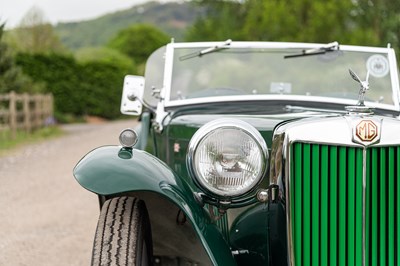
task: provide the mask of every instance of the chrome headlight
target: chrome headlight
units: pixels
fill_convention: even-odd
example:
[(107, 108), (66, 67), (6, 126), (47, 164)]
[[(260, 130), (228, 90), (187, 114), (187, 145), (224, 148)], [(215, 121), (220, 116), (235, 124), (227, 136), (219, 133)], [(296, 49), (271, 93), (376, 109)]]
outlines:
[(268, 158), (267, 146), (259, 131), (249, 124), (243, 121), (235, 119), (218, 119), (208, 123), (203, 126), (195, 133), (190, 142), (187, 159), (189, 170), (194, 178), (196, 184), (204, 191), (215, 195), (219, 197), (231, 197), (240, 196), (250, 191), (259, 183), (265, 172)]

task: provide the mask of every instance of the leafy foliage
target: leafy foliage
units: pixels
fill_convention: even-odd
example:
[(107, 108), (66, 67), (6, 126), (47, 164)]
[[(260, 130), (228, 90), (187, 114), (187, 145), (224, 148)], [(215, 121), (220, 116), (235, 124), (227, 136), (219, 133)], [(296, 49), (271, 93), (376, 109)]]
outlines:
[(197, 5), (203, 6), (204, 10), (202, 14), (186, 32), (185, 37), (185, 41), (214, 41), (232, 39), (241, 40), (242, 36), (241, 28), (243, 24), (245, 12), (245, 7), (240, 3), (236, 1), (214, 0), (216, 1), (206, 0), (196, 2)]
[(354, 37), (359, 38), (368, 37), (368, 39), (372, 45), (383, 45), (389, 42), (395, 47), (399, 48), (400, 44), (400, 1), (382, 0), (378, 1), (362, 0), (356, 0), (352, 13), (355, 21), (358, 27)]
[(217, 0), (198, 0), (197, 2), (206, 9), (206, 15), (199, 17), (192, 27), (188, 29), (186, 37), (187, 41), (212, 40), (224, 40), (230, 38), (238, 40), (317, 42), (326, 43), (336, 40), (341, 43), (362, 45), (385, 46), (389, 42), (397, 48), (400, 44), (400, 2), (387, 0), (376, 1), (364, 0), (356, 0), (352, 1), (344, 0), (299, 0), (295, 1), (285, 0), (253, 0), (239, 1)]
[(127, 55), (131, 58), (136, 62), (143, 65), (152, 52), (158, 48), (168, 43), (170, 39), (167, 35), (156, 28), (150, 25), (141, 24), (139, 25), (135, 25), (122, 30), (111, 40), (108, 46), (121, 52)]
[(18, 27), (11, 32), (11, 37), (10, 38), (13, 45), (18, 51), (25, 52), (34, 53), (65, 52), (65, 49), (61, 43), (58, 37), (55, 33), (51, 24), (45, 20), (45, 16), (42, 10), (36, 7), (32, 7), (26, 14), (23, 18)]
[(74, 55), (78, 62), (83, 63), (96, 62), (114, 65), (122, 69), (127, 73), (136, 73), (136, 67), (134, 61), (128, 56), (114, 49), (109, 48), (105, 47), (88, 47), (86, 48), (82, 48), (75, 52)]
[[(17, 55), (17, 62), (33, 80), (46, 85), (39, 88), (31, 85), (30, 79), (23, 75), (16, 64), (8, 46), (2, 40), (2, 36), (4, 25), (0, 27), (0, 91), (35, 91), (39, 90), (51, 92), (55, 95), (56, 110), (58, 113), (78, 115), (97, 115), (109, 118), (119, 117), (120, 88), (125, 74), (142, 73), (145, 60), (154, 50), (170, 41), (170, 35), (180, 42), (186, 29), (185, 37), (186, 41), (219, 41), (228, 39), (239, 40), (318, 42), (326, 43), (336, 40), (341, 43), (385, 46), (388, 41), (397, 49), (400, 44), (400, 5), (398, 1), (382, 0), (378, 1), (362, 0), (313, 0), (193, 0), (194, 4), (185, 2), (163, 4), (152, 2), (91, 20), (77, 23), (61, 23), (54, 30), (50, 25), (45, 23), (40, 15), (27, 17), (15, 35), (21, 34), (19, 40), (14, 39), (14, 44), (24, 44), (25, 48), (18, 47), (25, 52)], [(87, 48), (79, 50), (75, 53), (77, 59), (67, 55), (55, 37), (55, 33), (60, 34), (63, 42), (73, 50), (82, 47), (107, 45), (108, 47)]]
[(245, 6), (247, 13), (244, 21), (243, 32), (245, 39), (275, 41), (323, 42), (324, 43), (336, 40), (345, 41), (343, 40), (348, 34), (348, 23), (345, 11), (351, 7), (351, 2), (344, 0), (333, 1), (317, 0), (314, 1), (302, 0), (292, 2), (288, 1), (269, 0), (269, 1), (252, 0), (246, 2)]
[(23, 68), (24, 72), (28, 74), (36, 81), (40, 81), (46, 84), (47, 92), (54, 94), (56, 115), (60, 118), (60, 114), (72, 114), (77, 116), (90, 115), (94, 115), (109, 118), (114, 118), (120, 116), (119, 107), (122, 83), (125, 74), (124, 70), (114, 64), (99, 62), (78, 63), (73, 57), (57, 54), (29, 54), (26, 53), (17, 55), (17, 63)]
[(14, 58), (7, 44), (2, 40), (4, 32), (4, 28), (5, 24), (1, 24), (0, 27), (0, 93), (4, 93), (12, 91), (18, 92), (27, 91), (33, 91), (41, 89), (38, 85), (34, 85), (30, 79), (30, 78), (24, 75), (19, 67), (15, 63)]

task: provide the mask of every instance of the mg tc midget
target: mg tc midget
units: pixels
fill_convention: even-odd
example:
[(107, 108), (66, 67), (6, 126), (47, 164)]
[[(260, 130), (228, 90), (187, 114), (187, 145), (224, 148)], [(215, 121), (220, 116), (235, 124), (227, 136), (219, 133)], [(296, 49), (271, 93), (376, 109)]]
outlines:
[(394, 50), (390, 47), (368, 47), (341, 45), (336, 42), (324, 44), (259, 42), (239, 42), (229, 40), (222, 42), (171, 43), (155, 51), (147, 60), (145, 77), (125, 76), (121, 106), (122, 113), (139, 117), (139, 124), (133, 129), (123, 129), (119, 137), (121, 146), (102, 146), (88, 153), (75, 167), (74, 176), (81, 186), (98, 195), (101, 210), (94, 240), (91, 265), (376, 265), (400, 265), (400, 114), (398, 72)]

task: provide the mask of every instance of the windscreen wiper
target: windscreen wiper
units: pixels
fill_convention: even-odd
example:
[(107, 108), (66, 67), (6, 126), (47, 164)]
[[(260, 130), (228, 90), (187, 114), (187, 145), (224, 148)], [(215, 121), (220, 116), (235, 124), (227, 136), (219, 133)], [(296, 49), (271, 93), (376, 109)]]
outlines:
[(232, 41), (233, 40), (229, 39), (224, 42), (218, 45), (207, 48), (200, 51), (195, 51), (197, 52), (191, 53), (180, 57), (178, 58), (182, 61), (192, 58), (196, 57), (200, 57), (206, 54), (212, 53), (216, 51), (218, 51), (222, 49), (226, 49), (229, 48)]
[(347, 111), (343, 110), (325, 109), (319, 108), (315, 108), (299, 106), (286, 105), (285, 109), (288, 111), (303, 111), (301, 112), (308, 111), (313, 112), (330, 113), (335, 113), (344, 114), (348, 113)]
[(336, 42), (328, 43), (327, 45), (317, 48), (310, 49), (306, 50), (303, 50), (302, 53), (290, 55), (286, 55), (285, 54), (284, 59), (291, 58), (306, 56), (315, 55), (324, 54), (328, 52), (337, 51), (339, 50), (339, 43), (335, 41)]

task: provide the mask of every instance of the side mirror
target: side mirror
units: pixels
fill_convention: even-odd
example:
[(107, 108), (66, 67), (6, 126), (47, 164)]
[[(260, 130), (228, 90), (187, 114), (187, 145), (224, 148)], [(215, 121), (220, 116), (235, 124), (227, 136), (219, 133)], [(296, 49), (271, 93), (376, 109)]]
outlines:
[(142, 76), (127, 75), (124, 79), (123, 91), (122, 95), (121, 106), (121, 110), (120, 108), (122, 114), (131, 115), (138, 115), (142, 114), (144, 86), (145, 80)]

